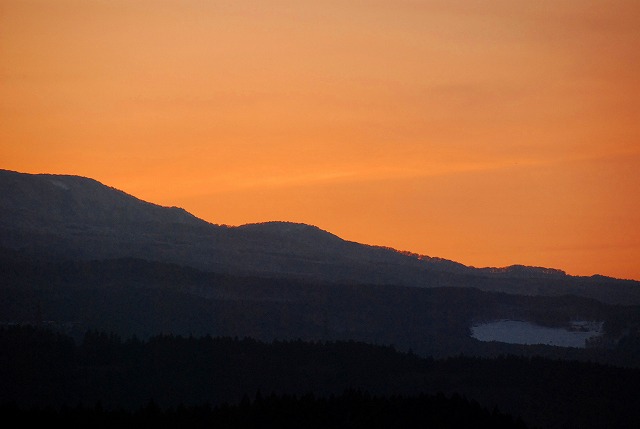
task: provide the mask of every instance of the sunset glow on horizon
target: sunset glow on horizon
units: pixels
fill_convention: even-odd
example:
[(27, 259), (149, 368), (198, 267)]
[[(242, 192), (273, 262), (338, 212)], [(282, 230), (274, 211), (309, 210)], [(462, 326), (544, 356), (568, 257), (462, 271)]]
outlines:
[(450, 259), (475, 267), (520, 264), (558, 268), (575, 275), (599, 274), (640, 280), (640, 2), (634, 0), (368, 0), (324, 0), (309, 2), (286, 0), (3, 0), (0, 4), (0, 168), (31, 173), (73, 174), (90, 177), (152, 203), (180, 207), (210, 222), (230, 225), (277, 220), (309, 223), (349, 240)]

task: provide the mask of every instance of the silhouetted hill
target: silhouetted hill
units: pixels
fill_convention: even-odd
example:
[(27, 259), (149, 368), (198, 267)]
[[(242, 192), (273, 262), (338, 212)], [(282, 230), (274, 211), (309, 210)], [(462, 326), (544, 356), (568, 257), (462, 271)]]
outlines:
[(75, 226), (82, 232), (82, 227), (103, 228), (108, 232), (110, 228), (127, 229), (134, 226), (177, 224), (196, 226), (204, 226), (206, 222), (199, 220), (182, 209), (174, 207), (168, 208), (145, 202), (116, 189), (107, 187), (92, 179), (75, 176), (41, 175), (21, 174), (2, 170), (0, 174), (0, 193), (2, 197), (2, 226), (12, 228), (20, 228), (56, 232), (56, 227), (68, 228)]
[(210, 272), (267, 277), (284, 277), (331, 283), (382, 284), (422, 287), (472, 287), (484, 290), (527, 295), (560, 295), (571, 294), (590, 297), (609, 303), (640, 304), (640, 283), (599, 277), (585, 278), (568, 276), (560, 270), (522, 266), (477, 269), (447, 260), (350, 242), (313, 226), (284, 222), (273, 222), (230, 227), (212, 224), (196, 218), (182, 209), (163, 207), (143, 201), (91, 179), (74, 176), (23, 174), (0, 169), (0, 247), (17, 250), (47, 258), (62, 255), (69, 259), (91, 260), (130, 257), (183, 265)]

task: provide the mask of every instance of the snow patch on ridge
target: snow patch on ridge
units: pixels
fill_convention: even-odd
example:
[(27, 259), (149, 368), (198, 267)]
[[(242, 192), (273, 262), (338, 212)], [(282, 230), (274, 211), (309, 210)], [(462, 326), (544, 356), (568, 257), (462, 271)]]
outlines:
[(55, 186), (65, 190), (69, 190), (70, 188), (69, 186), (62, 182), (58, 180), (50, 180), (50, 184), (51, 183)]

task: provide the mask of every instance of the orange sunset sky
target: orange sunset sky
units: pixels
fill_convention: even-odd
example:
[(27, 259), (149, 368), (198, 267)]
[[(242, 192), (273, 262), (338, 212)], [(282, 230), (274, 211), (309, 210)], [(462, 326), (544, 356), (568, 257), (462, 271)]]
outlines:
[(91, 177), (150, 202), (181, 207), (210, 222), (232, 225), (282, 219), (316, 225), (346, 239), (451, 259), (473, 266), (535, 265), (559, 268), (576, 275), (602, 274), (640, 280), (640, 0), (345, 0), (289, 1), (251, 0), (0, 0), (0, 168), (33, 173), (73, 174)]

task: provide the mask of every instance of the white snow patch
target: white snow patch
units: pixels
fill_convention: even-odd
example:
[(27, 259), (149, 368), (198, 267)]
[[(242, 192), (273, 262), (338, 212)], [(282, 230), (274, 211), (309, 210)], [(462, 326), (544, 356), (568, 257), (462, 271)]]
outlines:
[(586, 339), (599, 335), (602, 331), (603, 322), (589, 321), (573, 321), (570, 328), (551, 328), (538, 325), (526, 321), (504, 320), (499, 320), (472, 326), (472, 337), (481, 341), (495, 341), (513, 344), (543, 344), (556, 346), (569, 347), (584, 348)]

